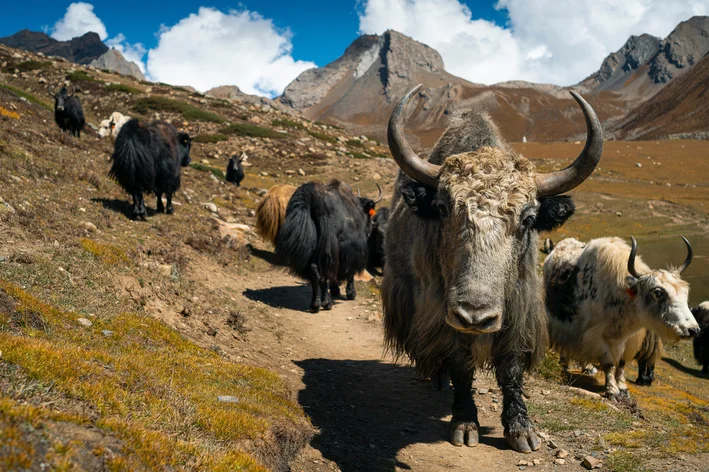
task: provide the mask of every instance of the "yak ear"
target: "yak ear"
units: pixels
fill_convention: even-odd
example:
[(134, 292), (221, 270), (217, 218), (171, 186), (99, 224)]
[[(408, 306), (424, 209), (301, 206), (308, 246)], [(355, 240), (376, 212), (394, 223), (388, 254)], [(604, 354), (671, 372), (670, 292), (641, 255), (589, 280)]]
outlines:
[(441, 216), (438, 206), (434, 204), (437, 196), (437, 189), (432, 188), (424, 185), (407, 177), (403, 177), (401, 185), (401, 193), (405, 202), (413, 213), (422, 218), (429, 219), (439, 218)]
[(563, 195), (540, 198), (540, 206), (533, 228), (538, 232), (546, 232), (551, 231), (563, 225), (575, 212), (575, 205), (573, 201), (569, 196)]

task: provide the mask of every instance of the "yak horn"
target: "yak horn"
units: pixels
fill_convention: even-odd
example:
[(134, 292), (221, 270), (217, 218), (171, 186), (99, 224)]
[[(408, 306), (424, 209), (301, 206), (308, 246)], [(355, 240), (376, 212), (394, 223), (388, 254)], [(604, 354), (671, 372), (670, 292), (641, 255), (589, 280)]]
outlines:
[(538, 197), (558, 195), (569, 191), (578, 186), (591, 175), (601, 158), (603, 146), (603, 131), (599, 120), (593, 108), (576, 92), (570, 91), (573, 97), (582, 109), (586, 123), (587, 133), (587, 139), (584, 149), (571, 165), (562, 170), (535, 175)]
[(202, 126), (198, 125), (197, 133), (193, 135), (189, 135), (190, 139), (193, 140), (198, 136), (199, 136), (201, 129), (201, 127)]
[(379, 194), (377, 198), (374, 202), (376, 204), (381, 202), (383, 198), (383, 192), (381, 186), (377, 183), (378, 184), (374, 184), (377, 186)]
[(50, 96), (54, 98), (56, 97), (55, 92), (55, 87), (50, 87), (48, 93), (49, 91)]
[(359, 199), (361, 196), (361, 195), (359, 187), (356, 185), (355, 184), (356, 195)]
[(685, 261), (678, 269), (679, 274), (681, 274), (688, 268), (692, 261), (693, 255), (693, 251), (692, 247), (690, 243), (686, 237), (682, 236), (682, 238), (685, 243), (686, 244), (688, 253)]
[(628, 271), (632, 276), (636, 278), (640, 278), (635, 268), (635, 262), (637, 251), (637, 242), (633, 236), (631, 236), (631, 244), (632, 242), (631, 250), (628, 261)]
[(404, 116), (406, 108), (412, 97), (421, 89), (422, 85), (419, 84), (404, 95), (394, 108), (390, 117), (387, 134), (389, 148), (393, 157), (403, 172), (413, 179), (425, 185), (435, 188), (437, 188), (441, 166), (433, 164), (427, 161), (422, 159), (415, 153), (407, 142), (404, 133)]

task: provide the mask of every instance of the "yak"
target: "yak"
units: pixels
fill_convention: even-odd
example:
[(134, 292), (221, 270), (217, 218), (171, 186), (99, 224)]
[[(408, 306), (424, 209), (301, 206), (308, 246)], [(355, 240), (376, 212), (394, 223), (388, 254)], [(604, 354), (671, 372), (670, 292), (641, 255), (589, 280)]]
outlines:
[(327, 184), (313, 183), (303, 184), (295, 191), (287, 206), (285, 220), (276, 237), (275, 251), (279, 263), (289, 269), (293, 275), (310, 282), (312, 289), (311, 311), (317, 313), (322, 308), (329, 311), (333, 304), (333, 297), (340, 297), (339, 282), (346, 281), (346, 295), (348, 300), (356, 299), (354, 276), (366, 268), (368, 254), (367, 241), (371, 225), (370, 212), (374, 211), (376, 204), (372, 199), (356, 196), (349, 186), (336, 179)]
[[(132, 119), (124, 124), (116, 140), (109, 176), (115, 179), (132, 198), (133, 203), (132, 218), (145, 220), (147, 215), (143, 195), (150, 192), (157, 196), (157, 213), (173, 214), (172, 196), (180, 188), (180, 168), (190, 165), (190, 152), (192, 140), (196, 137), (184, 132), (180, 132), (171, 124), (164, 121), (157, 121), (147, 124), (142, 123), (137, 119)], [(166, 196), (168, 206), (163, 206), (162, 195)]]
[(287, 207), (291, 197), (296, 190), (296, 187), (286, 184), (272, 186), (256, 209), (256, 223), (255, 228), (257, 233), (263, 240), (275, 245), (278, 233), (285, 220)]
[(242, 163), (247, 160), (246, 154), (242, 154), (240, 157), (235, 155), (231, 157), (228, 163), (226, 171), (226, 176), (225, 180), (228, 182), (235, 183), (239, 188), (241, 181), (245, 178), (245, 173), (243, 168)]
[(101, 121), (98, 132), (100, 138), (110, 137), (112, 142), (114, 142), (120, 132), (121, 129), (124, 124), (132, 118), (128, 117), (119, 112), (113, 112), (108, 119)]
[(372, 219), (372, 226), (368, 241), (368, 261), (367, 270), (373, 275), (383, 275), (380, 271), (385, 266), (385, 235), (390, 212), (390, 208), (385, 207), (378, 209)]
[(396, 183), (386, 235), (386, 262), (382, 284), (386, 346), (396, 356), (408, 355), (423, 376), (442, 375), (442, 365), (455, 386), (449, 438), (454, 446), (476, 446), (480, 440), (477, 409), (472, 396), (473, 373), (476, 367), (493, 368), (503, 396), (502, 421), (506, 440), (515, 451), (528, 453), (541, 447), (523, 400), (523, 375), (544, 358), (548, 342), (548, 331), (537, 267), (538, 232), (550, 230), (563, 224), (573, 212), (574, 204), (568, 196), (558, 196), (573, 189), (590, 176), (600, 159), (603, 145), (602, 128), (592, 107), (575, 92), (570, 92), (580, 106), (586, 121), (588, 135), (584, 149), (572, 164), (563, 170), (547, 173), (536, 172), (532, 162), (517, 154), (503, 141), (496, 126), (486, 113), (473, 109), (457, 112), (427, 160), (420, 158), (408, 144), (403, 132), (406, 106), (420, 89), (420, 85), (405, 94), (394, 108), (388, 125), (388, 142), (391, 153), (401, 170)]
[(702, 373), (706, 375), (709, 374), (709, 302), (705, 301), (691, 310), (697, 322), (701, 328), (701, 333), (693, 340), (693, 346), (694, 356), (696, 360), (702, 367)]
[(67, 132), (72, 136), (79, 138), (85, 126), (85, 121), (83, 109), (80, 100), (75, 94), (77, 89), (73, 86), (70, 94), (65, 86), (53, 95), (55, 101), (54, 108), (54, 115), (56, 123), (62, 131)]
[(629, 395), (625, 376), (625, 366), (641, 349), (645, 336), (644, 330), (651, 330), (666, 338), (673, 339), (693, 337), (700, 332), (687, 303), (689, 286), (680, 276), (692, 262), (692, 249), (688, 240), (683, 238), (688, 254), (683, 264), (675, 270), (652, 270), (637, 256), (637, 241), (631, 237), (632, 247), (619, 238), (598, 238), (585, 244), (572, 238), (561, 241), (546, 259), (543, 268), (546, 290), (546, 302), (552, 346), (560, 353), (564, 366), (569, 360), (600, 364), (606, 379), (606, 394), (610, 399)]

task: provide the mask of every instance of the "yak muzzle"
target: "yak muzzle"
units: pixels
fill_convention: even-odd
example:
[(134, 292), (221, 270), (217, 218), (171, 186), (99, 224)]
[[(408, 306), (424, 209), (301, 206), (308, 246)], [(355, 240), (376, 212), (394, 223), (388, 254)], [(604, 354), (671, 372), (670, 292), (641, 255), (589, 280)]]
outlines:
[(449, 313), (446, 317), (446, 322), (456, 330), (472, 334), (483, 334), (492, 333), (500, 330), (502, 325), (502, 310), (498, 307), (486, 304), (475, 305), (468, 303), (460, 303), (450, 307)]

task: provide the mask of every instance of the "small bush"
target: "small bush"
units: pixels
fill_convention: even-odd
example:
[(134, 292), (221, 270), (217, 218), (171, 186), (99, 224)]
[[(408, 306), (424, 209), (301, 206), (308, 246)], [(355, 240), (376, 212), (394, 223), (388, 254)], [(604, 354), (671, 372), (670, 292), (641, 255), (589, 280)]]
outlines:
[(337, 139), (333, 137), (323, 133), (312, 131), (308, 131), (309, 135), (317, 139), (334, 144), (337, 144)]
[(201, 134), (197, 136), (194, 140), (194, 142), (203, 143), (215, 143), (224, 141), (229, 140), (227, 136), (223, 134), (216, 133), (214, 134)]
[(106, 90), (111, 91), (126, 93), (133, 95), (142, 94), (143, 92), (139, 89), (122, 84), (118, 83), (113, 83), (107, 86), (106, 85)]
[(369, 159), (373, 156), (371, 156), (367, 154), (355, 152), (351, 152), (350, 155), (352, 157), (358, 159)]
[(72, 83), (81, 82), (81, 81), (86, 82), (99, 82), (95, 78), (86, 72), (81, 70), (76, 70), (66, 76), (66, 79), (71, 81)]
[(117, 247), (92, 240), (83, 238), (85, 239), (81, 239), (81, 244), (84, 249), (85, 250), (93, 255), (107, 265), (117, 265), (120, 263), (125, 263), (129, 262), (129, 259), (124, 252), (124, 251)]
[(359, 140), (355, 139), (351, 139), (347, 141), (346, 140), (346, 144), (351, 147), (355, 147), (362, 148), (364, 147), (364, 144)]
[(146, 116), (150, 111), (180, 113), (184, 119), (194, 121), (203, 121), (221, 123), (226, 120), (222, 117), (210, 112), (204, 111), (188, 103), (181, 101), (159, 96), (141, 98), (135, 101), (132, 108), (138, 113)]
[(199, 163), (191, 163), (190, 167), (203, 172), (209, 172), (216, 176), (216, 177), (221, 179), (225, 179), (225, 175), (223, 171), (219, 169)]
[(243, 136), (247, 136), (263, 138), (281, 139), (290, 137), (289, 134), (277, 132), (269, 128), (266, 128), (248, 123), (235, 123), (221, 129), (220, 133), (225, 135), (232, 134)]
[(8, 65), (4, 70), (5, 72), (10, 73), (14, 73), (15, 70), (19, 70), (21, 72), (29, 72), (43, 69), (49, 67), (52, 63), (30, 60), (14, 65)]
[(305, 127), (300, 123), (296, 122), (286, 119), (277, 119), (272, 121), (272, 125), (274, 126), (278, 126), (286, 128), (299, 129), (304, 129)]
[(226, 120), (222, 117), (212, 112), (207, 111), (203, 110), (194, 107), (189, 109), (188, 109), (182, 113), (183, 118), (190, 121), (200, 121), (216, 123), (222, 123)]
[(18, 97), (23, 98), (34, 104), (38, 105), (52, 112), (54, 107), (37, 98), (33, 95), (23, 91), (7, 85), (0, 84), (0, 88), (12, 93)]

